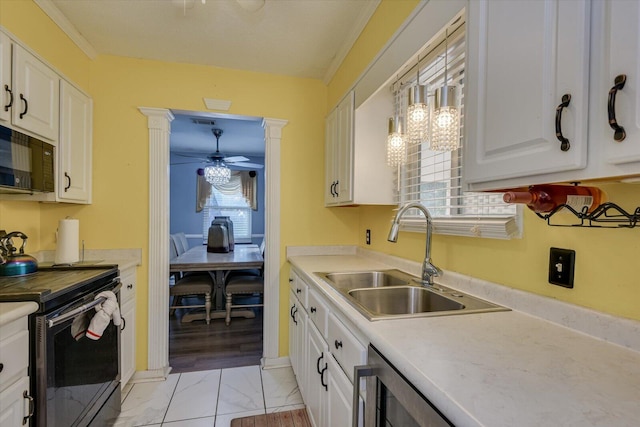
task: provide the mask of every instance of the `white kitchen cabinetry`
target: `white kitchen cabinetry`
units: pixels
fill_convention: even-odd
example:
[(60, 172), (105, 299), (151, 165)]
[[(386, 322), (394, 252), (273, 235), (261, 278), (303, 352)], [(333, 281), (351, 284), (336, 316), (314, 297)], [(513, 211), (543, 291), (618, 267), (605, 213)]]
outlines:
[(8, 36), (1, 32), (0, 33), (0, 89), (1, 93), (0, 98), (0, 123), (5, 122), (9, 122), (11, 119), (11, 112), (10, 107), (12, 100), (11, 62), (11, 42)]
[(29, 362), (29, 340), (27, 316), (1, 326), (0, 329), (0, 362), (1, 366), (0, 373), (0, 425), (4, 427), (14, 427), (23, 426), (28, 420), (33, 409), (29, 388), (28, 366)]
[(12, 124), (45, 138), (55, 143), (58, 139), (59, 119), (59, 78), (58, 74), (37, 58), (15, 42), (12, 47), (13, 57), (13, 85)]
[(121, 271), (121, 281), (122, 285), (120, 293), (121, 305), (121, 314), (125, 322), (121, 335), (121, 386), (123, 389), (135, 372), (135, 359), (136, 353), (135, 349), (136, 341), (136, 300), (135, 296), (136, 286), (136, 274), (135, 267)]
[[(290, 277), (292, 291), (290, 295), (290, 359), (312, 424), (316, 427), (329, 427), (349, 423), (352, 415), (353, 367), (366, 363), (366, 348), (351, 331), (355, 328), (348, 327), (331, 311), (328, 302), (310, 285), (306, 283), (292, 270)], [(362, 410), (362, 402), (358, 410)], [(302, 290), (296, 293), (297, 288)]]
[(92, 99), (62, 79), (60, 83), (60, 137), (58, 153), (58, 161), (57, 192), (59, 201), (68, 201), (78, 203), (91, 203), (92, 165)]
[(331, 205), (350, 204), (353, 200), (353, 146), (354, 124), (354, 93), (352, 90), (329, 115), (326, 122), (326, 147), (325, 160), (326, 172), (325, 183), (326, 187), (325, 194), (325, 205)]
[[(466, 149), (464, 171), (465, 179), (472, 189), (483, 187), (485, 182), (585, 168), (587, 161), (587, 131), (589, 68), (589, 31), (590, 3), (584, 0), (568, 2), (557, 0), (542, 1), (478, 0), (468, 2), (465, 114)], [(562, 135), (569, 140), (569, 146), (562, 148), (556, 133), (556, 122), (561, 125)], [(570, 95), (570, 103), (561, 110), (564, 95)]]

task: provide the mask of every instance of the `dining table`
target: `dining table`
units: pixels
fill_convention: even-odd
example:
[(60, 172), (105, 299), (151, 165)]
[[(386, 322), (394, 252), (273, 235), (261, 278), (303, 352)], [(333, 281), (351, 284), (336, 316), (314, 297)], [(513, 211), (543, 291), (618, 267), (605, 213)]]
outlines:
[[(213, 298), (214, 310), (211, 314), (211, 318), (225, 318), (224, 308), (225, 296), (225, 280), (228, 273), (233, 270), (254, 269), (262, 269), (264, 264), (263, 256), (258, 245), (254, 244), (241, 244), (235, 243), (234, 250), (227, 252), (207, 252), (207, 245), (200, 245), (191, 248), (177, 257), (170, 259), (169, 264), (170, 273), (179, 272), (206, 272), (210, 274), (213, 280), (214, 286)], [(182, 317), (182, 321), (187, 322), (205, 318), (205, 312), (191, 312)], [(250, 310), (232, 312), (233, 317), (253, 317), (254, 313)]]

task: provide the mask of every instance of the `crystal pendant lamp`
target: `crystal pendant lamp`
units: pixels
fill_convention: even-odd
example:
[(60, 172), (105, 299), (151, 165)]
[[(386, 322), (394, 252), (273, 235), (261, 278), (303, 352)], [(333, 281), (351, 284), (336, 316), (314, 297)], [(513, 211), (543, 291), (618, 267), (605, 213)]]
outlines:
[(401, 132), (401, 126), (397, 116), (394, 118), (389, 118), (389, 131), (387, 141), (387, 164), (392, 167), (400, 166), (406, 162), (406, 147), (404, 139)]
[(228, 183), (230, 181), (231, 171), (223, 161), (224, 157), (219, 151), (219, 139), (223, 132), (221, 129), (211, 129), (216, 139), (216, 153), (210, 158), (212, 161), (212, 165), (209, 165), (204, 168), (204, 174), (206, 181), (213, 185), (220, 185)]
[(435, 94), (434, 111), (431, 122), (430, 149), (433, 151), (452, 151), (458, 149), (460, 141), (459, 135), (460, 121), (460, 115), (457, 106), (457, 87), (447, 85), (448, 77), (447, 72), (448, 48), (447, 44), (448, 34), (445, 37), (445, 58), (444, 85), (436, 90)]
[(407, 139), (410, 144), (420, 144), (428, 141), (429, 123), (429, 109), (426, 102), (427, 98), (427, 88), (423, 85), (417, 84), (416, 86), (409, 88), (408, 95), (407, 122)]

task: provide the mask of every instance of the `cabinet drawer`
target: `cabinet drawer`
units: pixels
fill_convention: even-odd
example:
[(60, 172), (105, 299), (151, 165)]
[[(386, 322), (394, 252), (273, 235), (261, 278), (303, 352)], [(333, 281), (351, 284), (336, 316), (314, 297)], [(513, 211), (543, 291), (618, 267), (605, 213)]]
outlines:
[[(0, 342), (0, 362), (3, 366), (0, 375), (0, 389), (11, 383), (14, 377), (27, 376), (27, 372), (29, 356), (29, 336), (26, 324), (26, 317), (3, 327), (0, 334), (3, 338)], [(5, 334), (9, 329), (13, 329), (24, 321), (24, 327), (20, 331), (5, 338)]]
[(290, 288), (296, 297), (300, 302), (305, 309), (308, 307), (307, 301), (308, 285), (293, 271), (291, 271), (289, 280), (290, 284)]
[(327, 338), (328, 307), (325, 304), (316, 293), (312, 290), (308, 290), (308, 313), (309, 317), (319, 330), (323, 337)]
[(121, 275), (121, 280), (122, 286), (120, 292), (120, 299), (121, 305), (129, 301), (134, 299), (135, 295), (135, 291), (136, 277), (135, 270), (132, 274), (127, 270), (126, 274)]
[(361, 365), (366, 363), (366, 349), (337, 317), (329, 312), (328, 321), (328, 334), (327, 338), (330, 350), (341, 367), (349, 379), (353, 382), (353, 374), (354, 366)]

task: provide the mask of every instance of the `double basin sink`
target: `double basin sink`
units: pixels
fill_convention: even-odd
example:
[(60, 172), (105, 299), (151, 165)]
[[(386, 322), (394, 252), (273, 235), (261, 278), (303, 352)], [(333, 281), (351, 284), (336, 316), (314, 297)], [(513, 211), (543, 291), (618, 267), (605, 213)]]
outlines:
[(424, 286), (418, 277), (396, 270), (388, 270), (353, 272), (315, 273), (345, 297), (346, 301), (359, 311), (369, 320), (377, 320), (397, 318), (410, 318), (499, 311), (506, 311), (510, 309), (480, 299), (438, 284)]

